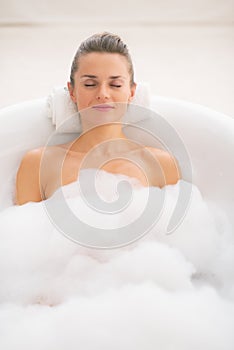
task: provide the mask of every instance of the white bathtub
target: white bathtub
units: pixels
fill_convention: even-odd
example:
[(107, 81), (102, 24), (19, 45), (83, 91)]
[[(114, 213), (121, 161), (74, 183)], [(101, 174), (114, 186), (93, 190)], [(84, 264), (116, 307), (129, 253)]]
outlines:
[[(234, 345), (233, 327), (234, 317), (234, 293), (233, 180), (234, 122), (231, 118), (198, 105), (163, 97), (153, 96), (152, 107), (159, 115), (153, 113), (151, 119), (141, 121), (138, 127), (148, 129), (147, 133), (140, 131), (140, 141), (153, 145), (157, 143), (151, 133), (156, 132), (176, 156), (181, 167), (184, 182), (196, 185), (202, 195), (197, 190), (193, 192), (192, 204), (182, 224), (170, 235), (153, 229), (142, 239), (121, 249), (102, 250), (86, 249), (60, 234), (45, 213), (43, 203), (28, 203), (22, 206), (13, 206), (15, 175), (23, 154), (28, 150), (45, 144), (54, 129), (47, 115), (46, 98), (30, 101), (3, 109), (0, 113), (1, 170), (0, 175), (0, 281), (0, 347), (5, 350), (23, 349), (28, 350), (54, 349), (61, 350), (81, 348), (87, 350), (95, 349), (132, 350), (168, 349), (183, 350), (193, 349), (212, 350), (232, 350)], [(52, 143), (64, 142), (78, 136), (73, 134), (56, 134)], [(127, 126), (124, 131), (133, 139), (136, 135), (135, 126)], [(78, 197), (68, 203), (78, 204), (78, 213), (84, 207)], [(176, 186), (168, 186), (171, 199), (176, 193)], [(138, 201), (132, 212), (134, 216), (142, 197), (139, 191)], [(231, 222), (232, 230), (226, 223)]]
[[(155, 129), (164, 140), (178, 159), (182, 168), (182, 175), (185, 180), (190, 181), (198, 187), (206, 200), (216, 204), (227, 213), (230, 222), (234, 225), (233, 207), (234, 197), (233, 179), (234, 171), (234, 120), (230, 117), (214, 111), (203, 106), (175, 99), (153, 95), (151, 102), (151, 110), (162, 116), (162, 120), (172, 127), (171, 129), (185, 147), (188, 158), (181, 154), (181, 150), (177, 143), (167, 134), (168, 128), (160, 129), (157, 124), (152, 122), (140, 123), (140, 126), (147, 127), (151, 130)], [(45, 144), (50, 136), (55, 130), (47, 116), (47, 98), (36, 99), (4, 108), (0, 112), (0, 150), (1, 167), (0, 180), (0, 211), (13, 203), (14, 193), (14, 181), (16, 172), (23, 154), (28, 150)], [(78, 134), (56, 134), (53, 138), (53, 143), (61, 143), (75, 138)], [(147, 144), (153, 144), (145, 133), (140, 139)], [(131, 138), (132, 130), (127, 127), (126, 131)], [(186, 162), (191, 162), (192, 169), (188, 169)]]

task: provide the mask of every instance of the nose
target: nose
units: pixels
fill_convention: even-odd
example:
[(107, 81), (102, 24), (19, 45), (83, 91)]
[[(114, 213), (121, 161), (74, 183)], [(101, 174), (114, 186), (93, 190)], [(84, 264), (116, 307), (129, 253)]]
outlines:
[(96, 98), (97, 100), (103, 102), (104, 100), (104, 102), (110, 99), (110, 95), (108, 89), (105, 85), (101, 85), (97, 93), (97, 97)]

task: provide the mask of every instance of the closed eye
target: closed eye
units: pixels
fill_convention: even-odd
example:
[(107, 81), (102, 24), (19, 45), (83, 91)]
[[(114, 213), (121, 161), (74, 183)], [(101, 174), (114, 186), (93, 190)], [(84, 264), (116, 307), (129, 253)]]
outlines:
[[(110, 86), (118, 88), (121, 88), (122, 86), (123, 85), (111, 84)], [(84, 86), (89, 87), (93, 87), (97, 85), (95, 84), (86, 84), (88, 83), (84, 84)]]
[(95, 84), (84, 84), (84, 86), (88, 87), (92, 87), (97, 85)]

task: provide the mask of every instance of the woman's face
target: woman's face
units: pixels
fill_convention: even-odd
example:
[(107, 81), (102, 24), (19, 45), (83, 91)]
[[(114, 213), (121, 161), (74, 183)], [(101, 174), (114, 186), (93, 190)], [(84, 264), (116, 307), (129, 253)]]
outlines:
[(105, 104), (113, 105), (117, 102), (127, 103), (131, 101), (134, 96), (136, 87), (135, 83), (131, 88), (130, 83), (130, 75), (128, 69), (128, 63), (126, 58), (117, 53), (99, 53), (93, 52), (80, 57), (77, 71), (74, 76), (74, 88), (68, 82), (68, 88), (72, 99), (77, 105), (80, 111), (87, 108)]

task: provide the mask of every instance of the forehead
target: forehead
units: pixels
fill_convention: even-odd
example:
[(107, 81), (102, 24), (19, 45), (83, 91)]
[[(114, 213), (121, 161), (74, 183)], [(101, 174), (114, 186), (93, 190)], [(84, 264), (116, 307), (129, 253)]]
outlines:
[(121, 75), (127, 77), (129, 76), (128, 67), (128, 62), (126, 58), (118, 53), (113, 53), (93, 52), (84, 55), (79, 58), (77, 75), (81, 75), (86, 74), (100, 76), (98, 75), (112, 76), (110, 75), (117, 76)]

